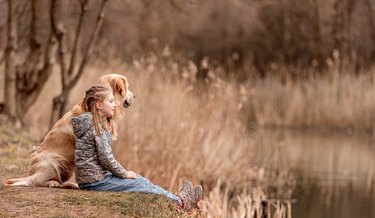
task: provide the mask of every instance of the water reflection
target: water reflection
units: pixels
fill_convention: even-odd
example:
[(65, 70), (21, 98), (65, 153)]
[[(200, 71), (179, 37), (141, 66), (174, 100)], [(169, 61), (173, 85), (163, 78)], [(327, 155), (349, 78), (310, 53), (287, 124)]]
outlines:
[(306, 218), (324, 217), (335, 218), (333, 217), (347, 218), (357, 217), (370, 218), (375, 217), (375, 177), (374, 173), (375, 163), (375, 138), (365, 134), (325, 133), (314, 131), (294, 131), (260, 130), (254, 133), (253, 137), (256, 143), (262, 146), (257, 146), (255, 161), (274, 167), (280, 168), (290, 168), (294, 170), (298, 179), (298, 185), (292, 196), (298, 200), (293, 206), (293, 217), (308, 217)]

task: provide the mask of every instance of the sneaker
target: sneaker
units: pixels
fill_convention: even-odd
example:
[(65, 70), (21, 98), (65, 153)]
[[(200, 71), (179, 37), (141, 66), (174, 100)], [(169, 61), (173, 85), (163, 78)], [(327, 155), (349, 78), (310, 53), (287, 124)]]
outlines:
[(182, 188), (180, 191), (177, 195), (181, 199), (182, 203), (181, 208), (188, 210), (191, 208), (192, 208), (194, 201), (193, 190), (193, 186), (191, 182), (189, 181), (184, 181), (183, 186), (182, 184)]
[(193, 206), (196, 207), (197, 207), (197, 205), (200, 200), (201, 198), (202, 200), (203, 194), (203, 189), (201, 185), (198, 185), (194, 188), (193, 193)]

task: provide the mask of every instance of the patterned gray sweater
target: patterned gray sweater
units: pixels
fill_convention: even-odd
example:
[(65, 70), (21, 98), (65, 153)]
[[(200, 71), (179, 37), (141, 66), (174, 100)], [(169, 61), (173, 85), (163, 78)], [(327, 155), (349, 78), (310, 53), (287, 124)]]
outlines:
[(127, 172), (115, 159), (112, 153), (111, 145), (112, 139), (112, 135), (110, 131), (106, 131), (99, 123), (100, 132), (102, 133), (101, 137), (96, 134), (92, 113), (87, 112), (72, 118), (73, 130), (76, 137), (75, 159), (76, 171), (75, 173), (77, 184), (88, 183), (92, 183), (100, 180), (110, 173), (121, 178), (127, 178)]

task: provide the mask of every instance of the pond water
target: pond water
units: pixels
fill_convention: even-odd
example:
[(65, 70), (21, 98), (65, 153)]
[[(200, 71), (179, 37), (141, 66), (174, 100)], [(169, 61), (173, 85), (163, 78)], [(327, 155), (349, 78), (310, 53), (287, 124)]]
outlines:
[(340, 133), (313, 131), (295, 131), (257, 130), (253, 136), (256, 144), (261, 145), (256, 152), (260, 161), (265, 160), (269, 164), (286, 169), (292, 169), (297, 179), (297, 185), (292, 197), (295, 201), (292, 206), (292, 218), (351, 218), (355, 217), (360, 218), (375, 218), (375, 137), (366, 134)]

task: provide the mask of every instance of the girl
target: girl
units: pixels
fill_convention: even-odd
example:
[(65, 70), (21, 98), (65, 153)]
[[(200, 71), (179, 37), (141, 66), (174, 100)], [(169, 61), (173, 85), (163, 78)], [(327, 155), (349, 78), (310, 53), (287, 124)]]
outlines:
[(111, 118), (114, 114), (116, 106), (112, 92), (107, 88), (100, 86), (93, 86), (87, 90), (80, 107), (86, 112), (72, 119), (73, 128), (76, 139), (75, 160), (76, 168), (76, 181), (81, 189), (104, 191), (137, 192), (150, 193), (165, 196), (179, 205), (184, 209), (190, 209), (195, 206), (202, 197), (203, 193), (202, 187), (198, 185), (193, 190), (191, 181), (185, 181), (180, 192), (176, 195), (154, 184), (147, 179), (132, 171), (128, 171), (116, 161), (112, 153), (111, 146), (112, 135), (110, 130), (111, 128)]

